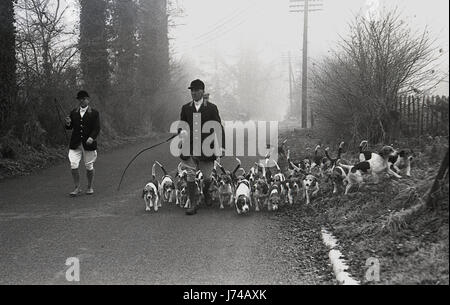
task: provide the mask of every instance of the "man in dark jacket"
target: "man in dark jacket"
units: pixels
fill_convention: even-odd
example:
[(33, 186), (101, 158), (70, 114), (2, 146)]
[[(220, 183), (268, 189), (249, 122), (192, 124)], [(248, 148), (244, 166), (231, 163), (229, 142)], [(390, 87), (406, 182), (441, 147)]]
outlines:
[(89, 106), (89, 94), (85, 91), (79, 91), (77, 95), (77, 99), (79, 102), (79, 107), (71, 111), (70, 115), (66, 119), (66, 129), (73, 130), (69, 147), (69, 157), (72, 175), (75, 186), (75, 190), (69, 194), (73, 197), (78, 195), (82, 192), (80, 186), (79, 164), (83, 156), (84, 159), (88, 184), (86, 194), (90, 195), (95, 194), (92, 185), (94, 177), (94, 163), (97, 157), (97, 140), (100, 130), (99, 112)]
[[(203, 173), (204, 180), (203, 194), (207, 205), (211, 204), (208, 190), (211, 180), (211, 174), (214, 166), (214, 162), (218, 153), (211, 155), (206, 154), (202, 147), (204, 140), (214, 134), (217, 140), (221, 147), (216, 150), (221, 156), (225, 141), (224, 132), (217, 106), (209, 101), (205, 94), (205, 85), (201, 80), (197, 79), (192, 82), (189, 88), (191, 91), (192, 101), (184, 105), (181, 111), (180, 120), (186, 122), (189, 126), (190, 132), (189, 136), (190, 146), (190, 156), (181, 156), (188, 174), (188, 183), (187, 188), (192, 207), (186, 211), (187, 216), (196, 214), (198, 207), (195, 200), (195, 171), (191, 168), (195, 168)], [(217, 136), (214, 131), (203, 132), (202, 128), (206, 122), (217, 122), (223, 134)]]

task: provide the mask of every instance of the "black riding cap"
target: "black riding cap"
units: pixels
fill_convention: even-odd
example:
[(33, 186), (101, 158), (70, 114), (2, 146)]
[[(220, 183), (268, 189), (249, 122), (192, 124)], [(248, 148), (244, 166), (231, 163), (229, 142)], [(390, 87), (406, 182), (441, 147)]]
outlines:
[(86, 91), (82, 90), (78, 92), (77, 95), (76, 99), (81, 100), (79, 99), (89, 98), (89, 94)]
[(204, 90), (205, 88), (205, 84), (199, 79), (195, 79), (197, 80), (192, 81), (190, 85), (191, 86), (187, 88), (189, 89), (197, 89)]

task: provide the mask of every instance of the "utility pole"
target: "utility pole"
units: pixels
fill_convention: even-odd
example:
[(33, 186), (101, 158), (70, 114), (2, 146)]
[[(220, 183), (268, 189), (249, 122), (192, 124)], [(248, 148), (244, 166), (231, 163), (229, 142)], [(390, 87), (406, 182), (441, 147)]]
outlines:
[(300, 58), (297, 56), (292, 56), (291, 52), (289, 50), (287, 54), (288, 55), (284, 55), (281, 57), (283, 65), (286, 64), (288, 69), (289, 77), (289, 99), (288, 118), (292, 117), (296, 117), (298, 112), (297, 109), (300, 109), (297, 105), (295, 101), (296, 91), (296, 79), (295, 74), (292, 63), (293, 61), (296, 62)]
[(304, 18), (303, 45), (303, 50), (302, 73), (302, 128), (307, 128), (307, 113), (308, 109), (307, 92), (307, 75), (308, 77), (307, 71), (308, 39), (308, 20), (309, 0), (305, 0)]
[(301, 116), (302, 128), (308, 128), (308, 92), (307, 90), (308, 80), (308, 22), (309, 12), (316, 11), (321, 11), (322, 3), (316, 3), (310, 4), (310, 2), (318, 2), (318, 0), (290, 0), (290, 12), (302, 12), (304, 13), (303, 17), (304, 21), (303, 30), (303, 51), (302, 74), (302, 89), (301, 112)]
[(294, 112), (293, 96), (292, 87), (293, 87), (292, 83), (293, 79), (292, 74), (291, 54), (290, 51), (288, 55), (289, 65), (289, 98), (290, 102), (289, 107), (289, 113), (290, 115), (293, 111)]

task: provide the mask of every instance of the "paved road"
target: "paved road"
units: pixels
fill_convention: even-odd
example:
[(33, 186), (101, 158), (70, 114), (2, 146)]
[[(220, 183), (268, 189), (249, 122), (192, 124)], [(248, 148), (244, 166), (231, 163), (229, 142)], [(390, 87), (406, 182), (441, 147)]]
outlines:
[[(245, 217), (237, 216), (232, 209), (221, 211), (217, 207), (200, 209), (196, 216), (186, 216), (183, 210), (174, 206), (165, 206), (156, 213), (145, 213), (140, 193), (151, 171), (151, 166), (155, 157), (169, 169), (175, 169), (179, 161), (168, 154), (166, 145), (139, 158), (128, 170), (121, 192), (115, 192), (123, 167), (137, 151), (150, 143), (135, 145), (106, 154), (101, 153), (97, 162), (96, 195), (71, 198), (66, 194), (73, 189), (67, 163), (27, 176), (0, 181), (0, 284), (66, 284), (65, 274), (67, 267), (64, 263), (69, 256), (80, 258), (81, 284), (316, 284), (321, 282), (312, 270), (300, 270), (297, 261), (291, 258), (300, 254), (291, 253), (291, 257), (286, 257), (279, 249), (285, 246), (278, 221), (266, 213), (254, 214)], [(230, 167), (234, 164), (232, 159), (225, 162)], [(325, 266), (310, 266), (319, 270)], [(245, 160), (248, 165), (252, 160)]]

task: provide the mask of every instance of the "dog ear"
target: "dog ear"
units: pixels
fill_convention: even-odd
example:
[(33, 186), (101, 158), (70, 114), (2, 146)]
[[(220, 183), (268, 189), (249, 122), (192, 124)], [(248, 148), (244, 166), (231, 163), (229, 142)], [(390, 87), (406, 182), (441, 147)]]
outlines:
[(145, 198), (145, 195), (146, 191), (147, 190), (143, 189), (142, 194), (142, 198)]

